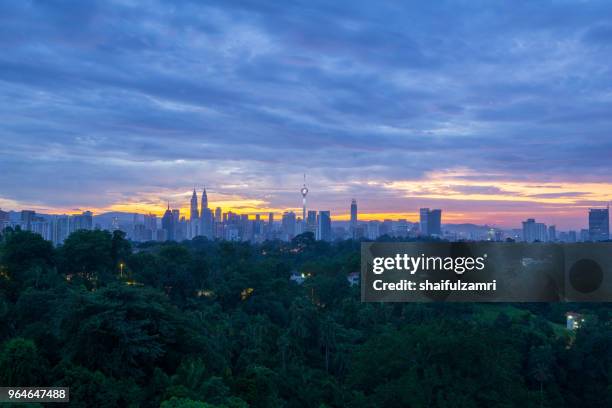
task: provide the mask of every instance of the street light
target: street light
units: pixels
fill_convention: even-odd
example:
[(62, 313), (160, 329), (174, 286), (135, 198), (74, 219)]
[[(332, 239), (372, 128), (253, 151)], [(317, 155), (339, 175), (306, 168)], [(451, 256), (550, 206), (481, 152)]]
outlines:
[(122, 279), (123, 275), (123, 270), (124, 266), (125, 266), (123, 262), (122, 262), (119, 264), (120, 268), (120, 276)]

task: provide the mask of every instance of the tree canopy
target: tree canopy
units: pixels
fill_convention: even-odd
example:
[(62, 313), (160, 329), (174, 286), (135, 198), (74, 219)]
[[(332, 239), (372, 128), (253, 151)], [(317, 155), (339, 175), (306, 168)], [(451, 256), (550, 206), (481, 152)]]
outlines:
[[(287, 243), (274, 241), (260, 244), (213, 241), (201, 238), (183, 242), (131, 244), (121, 232), (77, 231), (57, 249), (34, 233), (5, 230), (0, 242), (0, 386), (70, 386), (71, 407), (160, 407), (165, 408), (328, 407), (372, 408), (377, 407), (612, 407), (612, 328), (609, 323), (612, 309), (604, 304), (384, 304), (360, 303), (359, 286), (349, 286), (348, 274), (359, 270), (359, 241), (321, 242), (306, 233)], [(586, 325), (574, 333), (564, 329), (564, 315), (569, 309), (588, 316)], [(290, 279), (292, 275), (305, 276), (302, 285)]]

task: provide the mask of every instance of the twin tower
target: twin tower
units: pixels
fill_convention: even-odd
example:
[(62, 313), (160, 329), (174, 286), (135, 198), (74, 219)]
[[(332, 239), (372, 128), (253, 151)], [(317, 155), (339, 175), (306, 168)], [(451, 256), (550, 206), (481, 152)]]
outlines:
[(195, 188), (194, 188), (191, 200), (190, 211), (190, 233), (191, 237), (199, 236), (200, 235), (212, 238), (213, 233), (212, 229), (213, 223), (213, 213), (208, 207), (208, 203), (207, 194), (205, 188), (203, 189), (201, 199), (201, 206), (199, 211), (198, 208), (198, 197)]
[(208, 209), (208, 202), (207, 195), (205, 187), (202, 192), (201, 205), (201, 210), (198, 210), (198, 200), (197, 195), (195, 187), (191, 198), (190, 215), (190, 220), (193, 221), (200, 218), (200, 215), (204, 215)]

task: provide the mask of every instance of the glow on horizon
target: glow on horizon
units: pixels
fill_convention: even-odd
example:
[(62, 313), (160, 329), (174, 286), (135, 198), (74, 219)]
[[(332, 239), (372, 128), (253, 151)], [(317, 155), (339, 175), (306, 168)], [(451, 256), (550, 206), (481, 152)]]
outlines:
[[(591, 182), (583, 183), (562, 181), (558, 182), (550, 182), (528, 181), (524, 182), (510, 181), (499, 175), (497, 180), (479, 180), (477, 175), (470, 172), (450, 171), (446, 172), (432, 173), (425, 180), (405, 181), (395, 181), (384, 183), (370, 183), (370, 185), (378, 184), (387, 189), (399, 192), (409, 197), (450, 200), (464, 200), (488, 202), (498, 201), (521, 202), (527, 202), (539, 204), (558, 204), (572, 205), (578, 207), (586, 208), (590, 205), (580, 205), (585, 201), (607, 203), (612, 201), (612, 183), (595, 183)], [(490, 189), (489, 193), (477, 192), (478, 189), (486, 190)], [(476, 190), (472, 193), (468, 192), (470, 188)]]
[[(505, 180), (501, 175), (487, 175), (500, 178), (499, 180), (482, 178), (464, 169), (428, 174), (421, 180), (367, 181), (361, 183), (379, 189), (382, 193), (391, 192), (392, 198), (383, 203), (388, 209), (379, 210), (380, 205), (357, 197), (360, 221), (376, 221), (404, 219), (410, 222), (418, 222), (418, 207), (439, 208), (443, 210), (443, 223), (469, 223), (507, 228), (518, 228), (523, 220), (530, 217), (559, 227), (576, 229), (586, 225), (586, 208), (603, 206), (612, 199), (612, 183), (546, 182), (528, 181), (522, 182)], [(49, 208), (42, 204), (21, 203), (11, 200), (0, 200), (0, 208), (29, 209), (48, 214), (73, 214), (88, 210), (96, 215), (112, 211), (163, 216), (168, 200), (172, 209), (178, 208), (185, 217), (189, 217), (189, 202), (192, 193), (191, 189), (138, 192), (129, 195), (132, 199), (125, 201), (121, 196), (108, 206), (95, 207)], [(208, 191), (209, 207), (212, 211), (221, 206), (222, 211), (249, 215), (252, 219), (257, 213), (265, 219), (269, 213), (273, 213), (278, 221), (284, 211), (292, 211), (301, 216), (301, 197), (297, 189), (295, 195), (295, 206), (287, 207), (274, 205), (274, 199), (269, 200), (246, 197), (237, 193)], [(343, 191), (347, 194), (346, 205), (330, 205), (318, 201), (326, 196), (327, 192), (319, 192), (309, 204), (309, 209), (330, 210), (334, 221), (349, 221), (350, 191)], [(527, 208), (503, 208), (502, 203), (533, 203)], [(406, 199), (418, 200), (419, 205), (402, 203)], [(197, 190), (199, 205), (201, 198), (201, 189)], [(462, 202), (469, 202), (468, 208), (462, 207)], [(222, 187), (231, 190), (232, 185)], [(407, 206), (411, 211), (403, 211)]]
[[(457, 211), (449, 210), (442, 206), (430, 206), (430, 208), (441, 208), (443, 212), (443, 224), (451, 224), (468, 223), (508, 228), (520, 228), (521, 222), (527, 218), (534, 218), (546, 222), (552, 217), (562, 218), (575, 221), (569, 227), (578, 229), (577, 224), (586, 225), (586, 208), (568, 207), (553, 209), (532, 208), (528, 210), (496, 211), (488, 211), (484, 213), (478, 207), (471, 211)], [(157, 203), (141, 202), (119, 203), (106, 207), (94, 208), (62, 208), (50, 209), (43, 206), (32, 205), (28, 206), (21, 205), (12, 207), (16, 209), (31, 209), (41, 213), (52, 214), (78, 214), (84, 211), (90, 211), (95, 215), (116, 211), (120, 212), (144, 214), (154, 214), (161, 217), (166, 210), (166, 203), (159, 199)], [(231, 212), (248, 215), (252, 219), (258, 214), (266, 220), (268, 213), (273, 213), (276, 221), (280, 221), (280, 217), (284, 211), (294, 211), (298, 217), (301, 213), (301, 208), (297, 207), (288, 208), (270, 207), (263, 200), (241, 200), (209, 201), (209, 207), (213, 213), (216, 207), (221, 207), (223, 213)], [(404, 219), (409, 222), (416, 223), (419, 219), (418, 207), (414, 211), (404, 212), (376, 212), (360, 208), (359, 221), (383, 221), (387, 219), (395, 220)], [(351, 218), (349, 211), (332, 211), (332, 221), (347, 221)], [(188, 218), (189, 214), (188, 197), (184, 200), (185, 204), (178, 207), (182, 215)], [(562, 227), (568, 227), (561, 224), (557, 223)], [(171, 205), (171, 209), (177, 208)]]

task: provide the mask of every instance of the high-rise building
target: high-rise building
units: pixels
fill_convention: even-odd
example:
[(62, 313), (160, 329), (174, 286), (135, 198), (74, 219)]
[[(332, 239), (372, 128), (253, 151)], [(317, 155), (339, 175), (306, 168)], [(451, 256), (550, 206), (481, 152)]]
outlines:
[[(210, 239), (214, 238), (214, 216), (212, 211), (208, 207), (208, 201), (206, 189), (204, 188), (202, 192), (201, 200), (200, 223), (200, 234)], [(220, 217), (221, 211), (218, 207)]]
[(32, 227), (32, 222), (33, 222), (36, 215), (35, 211), (31, 210), (22, 210), (21, 213), (21, 228), (28, 231), (31, 231)]
[(194, 188), (191, 199), (190, 204), (190, 220), (193, 224), (199, 217), (198, 202), (197, 194), (195, 188)]
[(283, 239), (288, 241), (292, 239), (295, 235), (296, 225), (296, 216), (293, 211), (283, 212), (282, 219), (282, 225)]
[(581, 229), (580, 232), (580, 241), (583, 242), (589, 241), (590, 239), (589, 229)]
[(264, 227), (265, 231), (265, 238), (271, 240), (275, 238), (275, 234), (276, 232), (274, 226), (274, 213), (270, 212), (268, 215), (267, 223)]
[(31, 225), (31, 231), (42, 236), (46, 240), (52, 240), (52, 225), (43, 217), (35, 217)]
[(260, 242), (263, 240), (264, 232), (264, 223), (262, 218), (260, 214), (256, 214), (255, 219), (252, 223), (253, 236), (253, 240), (256, 242)]
[(331, 221), (330, 211), (319, 211), (318, 217), (318, 221), (316, 237), (317, 240), (330, 241), (332, 240), (332, 236)]
[(213, 237), (214, 223), (214, 216), (211, 210), (207, 207), (203, 207), (201, 214), (201, 225), (200, 234), (210, 239), (214, 238)]
[(370, 221), (367, 223), (366, 232), (367, 230), (366, 235), (368, 239), (374, 240), (378, 238), (381, 234), (380, 229), (381, 226), (379, 221)]
[(58, 216), (54, 216), (52, 222), (52, 238), (51, 240), (55, 246), (62, 244), (67, 237), (69, 236), (70, 232), (70, 221), (69, 216), (65, 215), (60, 215)]
[(554, 225), (552, 225), (548, 227), (548, 241), (553, 242), (557, 241), (556, 230), (556, 226)]
[(428, 228), (429, 208), (421, 208), (419, 212), (420, 217), (419, 218), (419, 228), (421, 232), (423, 235), (427, 235)]
[(522, 232), (523, 236), (523, 241), (528, 242), (546, 242), (548, 239), (548, 230), (546, 224), (536, 222), (534, 218), (530, 218), (523, 222), (522, 223), (523, 228)]
[(93, 215), (90, 211), (86, 211), (79, 215), (75, 215), (71, 217), (71, 232), (79, 230), (93, 230)]
[(309, 210), (307, 213), (306, 227), (306, 231), (316, 234), (317, 226), (317, 212), (314, 210)]
[(380, 236), (386, 235), (391, 236), (393, 233), (393, 221), (390, 219), (385, 219), (380, 226), (379, 230)]
[(356, 235), (356, 231), (358, 219), (358, 212), (357, 203), (355, 199), (352, 199), (350, 209), (350, 234), (353, 239), (357, 238)]
[(194, 188), (190, 202), (190, 213), (189, 220), (187, 223), (187, 234), (188, 238), (192, 239), (200, 235), (201, 235), (201, 228), (200, 213), (198, 207), (198, 201), (197, 194), (195, 188)]
[(165, 240), (175, 240), (175, 221), (174, 223), (175, 218), (172, 211), (171, 211), (168, 202), (168, 206), (162, 218), (161, 225), (162, 223), (162, 229), (164, 232), (163, 236)]
[(145, 214), (143, 217), (142, 232), (140, 232), (141, 236), (140, 237), (142, 241), (151, 241), (155, 239), (157, 235), (157, 216), (153, 214)]
[[(146, 229), (145, 225), (140, 223), (138, 223), (133, 225), (133, 230), (132, 239), (136, 241), (137, 242), (142, 242), (149, 241), (151, 240), (150, 236), (150, 231)], [(149, 233), (149, 234), (147, 234), (147, 230)]]
[(605, 208), (603, 209), (589, 209), (589, 239), (592, 241), (603, 241), (609, 239), (609, 208)]
[(2, 231), (10, 225), (10, 220), (9, 213), (4, 211), (0, 210), (0, 233), (1, 235)]
[(441, 227), (441, 210), (439, 209), (430, 210), (429, 208), (420, 208), (420, 230), (422, 235), (431, 236), (442, 236)]
[(152, 237), (156, 237), (157, 225), (157, 215), (153, 214), (147, 214), (149, 215), (144, 215), (144, 224), (146, 229), (151, 231)]
[(222, 211), (221, 207), (217, 207), (215, 210), (215, 222), (222, 222)]
[(208, 208), (208, 200), (206, 190), (204, 187), (202, 194), (201, 201), (201, 206), (202, 210), (200, 213), (200, 214), (202, 213), (204, 208)]
[(442, 236), (441, 225), (441, 209), (435, 209), (430, 212), (428, 222), (428, 235), (437, 236)]

